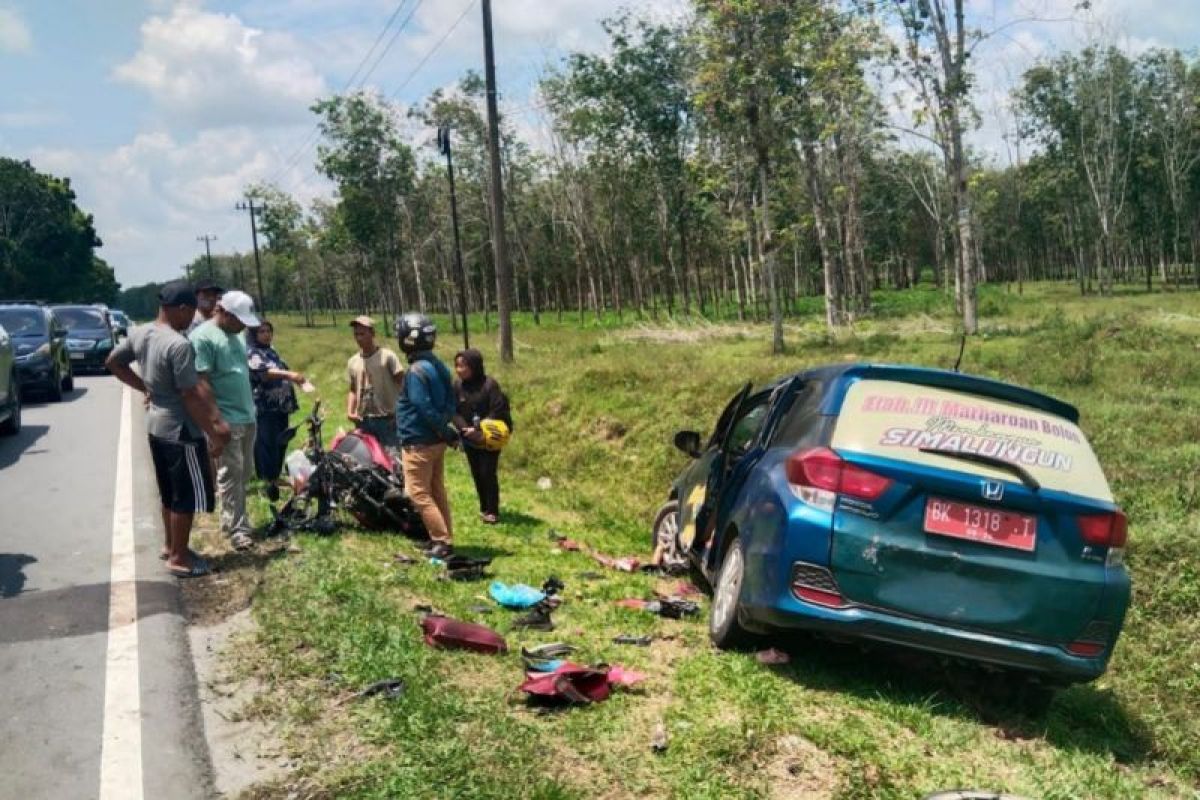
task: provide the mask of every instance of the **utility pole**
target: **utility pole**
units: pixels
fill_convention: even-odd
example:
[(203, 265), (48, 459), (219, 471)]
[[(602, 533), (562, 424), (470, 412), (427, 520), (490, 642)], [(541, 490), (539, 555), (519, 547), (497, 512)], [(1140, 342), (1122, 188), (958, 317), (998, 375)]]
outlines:
[(490, 174), (490, 189), (492, 212), (492, 246), (495, 265), (499, 327), (499, 346), (501, 361), (512, 362), (514, 357), (511, 315), (513, 280), (507, 255), (500, 156), (496, 86), (491, 9), (491, 0), (482, 0), (482, 5), (489, 146)]
[(257, 307), (259, 312), (265, 313), (267, 309), (266, 299), (263, 288), (259, 250), (257, 240), (256, 215), (266, 209), (265, 205), (255, 205), (253, 198), (248, 198), (236, 205), (237, 210), (245, 210), (249, 212), (252, 230), (252, 237), (254, 252), (256, 276), (258, 290)]
[(207, 266), (207, 276), (210, 280), (213, 279), (215, 274), (213, 266), (210, 246), (210, 242), (218, 239), (217, 235), (205, 234), (197, 237), (197, 241), (203, 241), (205, 245)]
[(467, 317), (466, 282), (461, 252), (454, 172), (452, 159), (451, 136), (449, 127), (439, 127), (437, 140), (439, 151), (445, 155), (449, 182), (451, 211), (457, 275), (459, 285), (459, 300), (464, 340), (464, 348), (470, 348)]

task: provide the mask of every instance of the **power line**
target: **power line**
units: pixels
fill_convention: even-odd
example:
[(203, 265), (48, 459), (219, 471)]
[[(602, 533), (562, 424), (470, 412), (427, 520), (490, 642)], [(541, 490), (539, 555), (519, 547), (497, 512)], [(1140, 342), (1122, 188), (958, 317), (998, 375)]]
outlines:
[(401, 84), (391, 94), (390, 99), (396, 100), (400, 94), (429, 60), (454, 32), (479, 0), (470, 0), (457, 19), (434, 45), (422, 58)]
[[(387, 34), (409, 0), (400, 0), (380, 31), (372, 45), (364, 55), (350, 77), (343, 85), (340, 93), (344, 94), (353, 86), (361, 71), (374, 54), (377, 47)], [(319, 123), (314, 123), (302, 141), (285, 160), (285, 164), (267, 179), (266, 183), (275, 183), (291, 171), (297, 164), (299, 160), (319, 134)], [(358, 81), (358, 86), (362, 86), (379, 65), (401, 33), (411, 20), (416, 11), (424, 0), (418, 0), (412, 8), (369, 70)]]

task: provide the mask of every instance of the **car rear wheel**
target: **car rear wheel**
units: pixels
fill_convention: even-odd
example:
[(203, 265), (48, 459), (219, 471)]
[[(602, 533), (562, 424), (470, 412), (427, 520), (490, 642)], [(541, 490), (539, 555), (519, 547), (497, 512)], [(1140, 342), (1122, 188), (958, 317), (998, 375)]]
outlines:
[(754, 637), (739, 624), (738, 617), (745, 572), (745, 558), (740, 540), (735, 539), (728, 547), (715, 584), (709, 624), (710, 639), (721, 649), (735, 649), (749, 645)]
[(12, 402), (9, 417), (0, 426), (0, 436), (13, 436), (20, 432), (22, 425), (22, 405), (20, 385), (17, 377), (14, 373), (10, 379), (10, 391)]

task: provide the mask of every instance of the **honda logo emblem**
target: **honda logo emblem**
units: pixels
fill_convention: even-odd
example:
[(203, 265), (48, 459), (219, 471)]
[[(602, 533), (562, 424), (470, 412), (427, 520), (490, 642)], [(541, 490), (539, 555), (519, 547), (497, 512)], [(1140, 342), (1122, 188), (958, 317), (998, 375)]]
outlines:
[(982, 481), (982, 495), (984, 499), (991, 501), (999, 501), (1003, 498), (1004, 490), (1004, 484), (997, 481), (988, 481)]

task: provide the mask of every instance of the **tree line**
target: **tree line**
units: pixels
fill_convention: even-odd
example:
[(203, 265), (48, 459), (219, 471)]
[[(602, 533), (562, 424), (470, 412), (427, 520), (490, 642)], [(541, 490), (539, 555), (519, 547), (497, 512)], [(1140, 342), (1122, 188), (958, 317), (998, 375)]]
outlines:
[[(978, 117), (972, 56), (987, 34), (970, 26), (960, 0), (812, 0), (694, 0), (691, 16), (673, 23), (623, 13), (607, 21), (605, 55), (573, 53), (542, 77), (534, 110), (546, 118), (548, 141), (535, 144), (520, 136), (512, 118), (502, 119), (501, 147), (510, 261), (516, 270), (514, 308), (533, 315), (702, 316), (770, 320), (776, 350), (783, 347), (782, 321), (807, 297), (823, 296), (826, 322), (834, 330), (872, 312), (872, 292), (931, 281), (953, 297), (967, 333), (977, 329), (977, 284), (1049, 279), (1077, 281), (1081, 292), (1111, 292), (1117, 283), (1200, 285), (1200, 71), (1195, 56), (1156, 49), (1134, 57), (1102, 43), (1052, 58), (1027, 70), (1013, 91), (1008, 163), (984, 160), (966, 141)], [(450, 313), (459, 307), (446, 170), (433, 148), (416, 150), (400, 136), (405, 124), (452, 130), (467, 306), (486, 315), (496, 308), (483, 81), (469, 72), (452, 91), (437, 90), (416, 106), (399, 108), (368, 92), (333, 96), (313, 105), (321, 138), (315, 167), (336, 186), (336, 196), (304, 208), (278, 185), (255, 185), (247, 193), (264, 202), (265, 287), (269, 305), (301, 310), (310, 321), (319, 309), (397, 311), (408, 306)], [(188, 271), (250, 286), (246, 257), (197, 258)], [(880, 91), (881, 74), (905, 86), (910, 99), (900, 121), (894, 99)]]
[(0, 300), (30, 300), (50, 302), (115, 302), (119, 288), (113, 270), (95, 251), (102, 243), (95, 230), (92, 217), (79, 208), (69, 180), (38, 172), (29, 162), (0, 157)]

